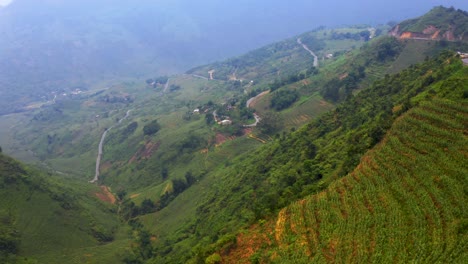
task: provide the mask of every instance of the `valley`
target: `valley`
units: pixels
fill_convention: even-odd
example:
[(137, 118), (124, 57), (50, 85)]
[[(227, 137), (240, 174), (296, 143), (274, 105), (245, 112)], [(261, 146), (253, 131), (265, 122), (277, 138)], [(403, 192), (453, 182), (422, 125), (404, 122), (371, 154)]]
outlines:
[[(0, 262), (19, 263), (24, 256), (34, 263), (280, 263), (439, 262), (462, 263), (467, 256), (466, 197), (467, 106), (468, 70), (457, 51), (468, 52), (463, 26), (468, 19), (466, 11), (436, 7), (424, 16), (392, 25), (361, 25), (331, 28), (321, 27), (225, 60), (195, 67), (183, 73), (163, 75), (158, 71), (120, 82), (95, 84), (94, 88), (71, 95), (49, 97), (48, 102), (21, 112), (0, 116), (0, 151), (29, 164), (24, 165), (0, 153), (0, 240), (10, 246), (8, 250), (0, 249)], [(428, 28), (427, 21), (439, 21), (430, 28), (441, 33), (451, 27), (454, 40), (403, 38), (404, 32), (419, 33)]]

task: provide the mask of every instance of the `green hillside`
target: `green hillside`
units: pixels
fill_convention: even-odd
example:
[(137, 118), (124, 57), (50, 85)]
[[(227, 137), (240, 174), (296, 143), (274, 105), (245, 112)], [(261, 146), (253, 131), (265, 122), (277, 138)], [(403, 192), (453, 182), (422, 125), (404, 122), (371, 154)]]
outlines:
[[(324, 191), (294, 203), (280, 211), (269, 236), (255, 237), (258, 241), (250, 245), (263, 245), (256, 248), (250, 248), (250, 256), (243, 256), (245, 264), (252, 260), (263, 263), (332, 263), (339, 261), (358, 263), (416, 262), (431, 263), (465, 263), (467, 257), (468, 235), (467, 231), (468, 203), (466, 192), (468, 169), (466, 162), (468, 121), (468, 106), (465, 100), (434, 99), (423, 102), (397, 120), (380, 144), (366, 154), (353, 172), (332, 184)], [(240, 248), (223, 263), (242, 263), (234, 258), (237, 254), (248, 252), (247, 248)], [(248, 240), (251, 236), (242, 239)]]
[[(158, 214), (144, 216), (140, 220), (151, 225), (161, 223), (154, 226), (153, 232), (161, 235), (161, 241), (156, 246), (157, 252), (161, 252), (156, 259), (161, 262), (176, 263), (182, 260), (173, 256), (183, 257), (188, 248), (196, 248), (192, 259), (202, 261), (214, 250), (224, 246), (228, 247), (232, 246), (232, 234), (241, 227), (264, 218), (292, 201), (323, 190), (331, 183), (350, 172), (358, 165), (362, 155), (382, 139), (386, 131), (399, 116), (423, 99), (438, 94), (448, 97), (464, 98), (467, 68), (463, 68), (462, 61), (451, 53), (445, 53), (439, 57), (377, 82), (370, 88), (347, 100), (335, 110), (288, 136), (282, 136), (251, 154), (247, 154), (232, 161), (233, 166), (226, 166), (206, 175), (200, 183), (192, 186), (180, 200), (176, 200)], [(179, 224), (171, 229), (159, 230), (179, 210), (184, 210), (184, 216), (178, 219), (186, 224)], [(197, 205), (196, 212), (190, 207)], [(210, 240), (214, 243), (206, 248)]]
[(115, 214), (115, 208), (99, 201), (96, 195), (102, 191), (93, 185), (78, 183), (72, 179), (61, 179), (55, 175), (25, 166), (0, 153), (0, 263), (23, 263), (23, 257), (30, 259), (30, 263), (107, 263), (120, 261), (122, 249), (129, 247), (125, 232), (121, 234), (119, 221)]
[[(450, 260), (449, 252), (453, 252), (455, 261), (464, 256), (450, 241), (465, 241), (463, 205), (446, 196), (446, 187), (462, 181), (467, 168), (462, 166), (466, 150), (466, 107), (468, 69), (453, 51), (465, 49), (467, 43), (460, 41), (425, 41), (373, 35), (386, 27), (357, 26), (331, 29), (320, 28), (225, 61), (195, 68), (182, 75), (154, 77), (145, 81), (128, 81), (99, 90), (85, 90), (58, 96), (25, 112), (0, 117), (0, 138), (4, 151), (55, 172), (49, 173), (25, 166), (3, 156), (2, 176), (6, 179), (0, 192), (1, 216), (5, 216), (3, 236), (12, 249), (9, 262), (14, 262), (14, 255), (30, 257), (41, 263), (215, 263), (222, 256), (225, 261), (278, 262), (342, 260), (345, 255), (351, 260), (385, 262), (394, 253), (404, 260), (412, 260), (415, 254), (411, 243), (421, 243), (421, 255), (432, 246), (443, 260)], [(360, 218), (351, 208), (365, 209), (375, 203), (375, 209), (366, 216), (377, 236), (369, 239), (364, 228), (347, 232)], [(417, 232), (396, 242), (377, 243), (377, 237), (390, 234), (401, 225), (399, 236), (411, 228)], [(420, 178), (426, 173), (438, 181), (419, 190), (411, 170), (417, 171)], [(101, 138), (103, 147), (98, 187), (87, 182), (95, 176), (95, 165)], [(313, 216), (322, 224), (314, 229), (306, 216), (297, 216), (305, 205), (315, 210)], [(385, 180), (386, 186), (378, 181), (380, 172), (401, 177), (404, 182)], [(381, 192), (391, 210), (386, 214), (374, 196)], [(381, 231), (376, 230), (382, 219), (399, 219)], [(379, 167), (363, 169), (366, 159), (373, 159)], [(410, 134), (418, 137), (412, 144), (400, 145)], [(340, 198), (340, 191), (351, 193), (363, 190), (362, 197), (357, 194)], [(355, 180), (352, 176), (369, 179), (364, 188)], [(451, 195), (466, 195), (461, 184)], [(116, 205), (105, 204), (97, 199), (111, 200), (114, 194)], [(371, 250), (362, 245), (376, 240), (375, 247)], [(423, 192), (442, 187), (432, 196)], [(318, 67), (314, 66), (314, 55), (318, 56)], [(21, 180), (10, 182), (10, 174)], [(431, 200), (438, 211), (430, 211)], [(453, 203), (454, 212), (444, 205)], [(423, 236), (421, 230), (428, 230), (430, 235)], [(342, 232), (343, 240), (334, 240)], [(363, 238), (350, 239), (356, 233)], [(445, 246), (437, 249), (437, 240)], [(394, 164), (400, 164), (408, 170), (400, 169)], [(412, 205), (405, 200), (414, 197)], [(350, 247), (357, 250), (349, 256)]]
[(460, 9), (456, 10), (453, 8), (446, 8), (442, 6), (434, 8), (426, 14), (418, 18), (406, 20), (402, 22), (393, 29), (392, 32), (401, 36), (404, 37), (405, 32), (416, 33), (420, 33), (413, 36), (417, 37), (427, 37), (430, 39), (435, 39), (439, 40), (441, 39), (453, 41), (464, 41), (468, 40), (468, 13)]

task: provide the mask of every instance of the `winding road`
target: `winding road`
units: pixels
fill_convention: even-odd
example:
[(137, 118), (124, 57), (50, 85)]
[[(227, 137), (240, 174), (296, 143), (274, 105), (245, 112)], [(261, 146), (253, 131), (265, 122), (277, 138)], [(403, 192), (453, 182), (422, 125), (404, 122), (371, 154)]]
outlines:
[[(269, 91), (265, 91), (259, 94), (254, 97), (253, 97), (248, 100), (247, 99), (246, 106), (248, 108), (250, 108), (251, 104), (256, 100), (269, 93), (271, 91), (267, 90)], [(256, 121), (252, 124), (247, 125), (243, 125), (243, 127), (256, 127), (259, 122), (261, 121), (261, 117), (255, 113), (253, 114)]]
[(318, 66), (318, 56), (311, 50), (306, 46), (308, 45), (303, 44), (300, 38), (298, 38), (297, 41), (298, 44), (302, 45), (303, 48), (311, 54), (314, 58), (313, 66), (317, 68)]
[[(117, 125), (114, 125), (105, 130), (101, 137), (101, 139), (98, 148), (98, 153), (96, 161), (95, 175), (93, 179), (94, 180), (89, 181), (90, 183), (94, 183), (98, 181), (100, 174), (100, 164), (103, 153), (103, 146), (105, 138), (108, 132), (109, 131), (114, 127)], [(119, 120), (117, 124), (121, 124), (121, 122), (127, 118), (132, 110), (128, 110), (123, 118)]]

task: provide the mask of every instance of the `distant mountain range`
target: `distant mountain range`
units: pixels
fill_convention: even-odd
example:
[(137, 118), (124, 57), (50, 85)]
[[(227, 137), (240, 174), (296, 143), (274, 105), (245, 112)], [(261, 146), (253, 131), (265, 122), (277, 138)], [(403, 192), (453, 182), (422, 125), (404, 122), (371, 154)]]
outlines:
[[(341, 3), (342, 9), (338, 10), (329, 7), (337, 1), (286, 4), (281, 2), (241, 0), (235, 3), (206, 0), (201, 2), (185, 0), (139, 1), (93, 1), (16, 0), (0, 10), (0, 114), (19, 111), (32, 102), (44, 102), (53, 98), (51, 91), (69, 91), (77, 88), (91, 88), (127, 78), (137, 78), (181, 72), (194, 66), (226, 58), (320, 25), (337, 25), (348, 23), (384, 22), (377, 12), (368, 12), (354, 3)], [(407, 3), (408, 11), (395, 10), (388, 20), (400, 16), (407, 17), (412, 13), (423, 9), (420, 4)], [(391, 14), (391, 8), (377, 8), (386, 4), (372, 2), (367, 8)], [(355, 17), (360, 12), (366, 16)], [(396, 8), (399, 4), (393, 3), (392, 8)]]

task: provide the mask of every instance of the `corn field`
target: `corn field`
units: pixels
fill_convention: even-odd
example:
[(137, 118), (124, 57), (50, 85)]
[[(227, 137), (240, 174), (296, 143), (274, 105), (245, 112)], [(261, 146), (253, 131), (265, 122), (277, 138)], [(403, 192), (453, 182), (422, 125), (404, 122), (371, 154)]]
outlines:
[(437, 99), (411, 110), (397, 121), (381, 143), (363, 157), (358, 167), (351, 173), (333, 184), (325, 191), (297, 202), (281, 211), (276, 221), (275, 236), (278, 253), (271, 256), (271, 261), (275, 263), (465, 263), (468, 259), (468, 138), (468, 103)]

